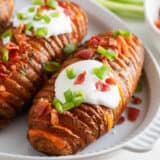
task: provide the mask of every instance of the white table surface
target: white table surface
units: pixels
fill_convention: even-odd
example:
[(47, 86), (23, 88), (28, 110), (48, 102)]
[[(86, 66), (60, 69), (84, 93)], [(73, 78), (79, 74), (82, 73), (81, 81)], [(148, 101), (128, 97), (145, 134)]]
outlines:
[[(119, 151), (108, 156), (104, 156), (97, 159), (100, 160), (160, 160), (160, 139), (159, 139), (153, 148), (153, 150), (149, 152), (143, 153), (134, 153), (123, 149)], [(149, 34), (148, 36), (149, 31), (147, 27), (146, 26), (145, 22), (139, 21), (138, 22), (134, 20), (135, 21), (127, 20), (125, 18), (125, 21), (128, 25), (130, 29), (140, 37), (145, 45), (149, 47), (149, 48), (152, 52), (156, 58), (158, 62), (159, 66), (160, 64), (160, 45), (158, 50), (158, 46), (154, 46), (154, 45), (151, 40)]]

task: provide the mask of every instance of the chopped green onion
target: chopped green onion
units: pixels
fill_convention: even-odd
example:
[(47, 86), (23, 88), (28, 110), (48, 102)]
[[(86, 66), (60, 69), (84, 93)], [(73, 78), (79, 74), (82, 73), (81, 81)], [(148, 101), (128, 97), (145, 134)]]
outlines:
[(44, 37), (48, 35), (48, 29), (45, 27), (40, 27), (42, 28), (38, 28), (36, 31), (36, 35), (39, 37)]
[(73, 93), (73, 97), (74, 105), (77, 106), (78, 106), (84, 102), (84, 98), (85, 98), (84, 92), (80, 91), (77, 91)]
[(6, 62), (9, 60), (9, 50), (5, 48), (3, 50), (3, 55), (2, 59), (5, 63)]
[(63, 49), (63, 51), (66, 55), (70, 55), (73, 54), (76, 50), (77, 49), (76, 45), (72, 44), (70, 44), (66, 45)]
[(4, 32), (1, 36), (2, 40), (4, 44), (8, 43), (12, 38), (12, 31), (10, 30), (8, 30)]
[(44, 0), (32, 0), (32, 4), (35, 5), (43, 5), (44, 4)]
[(56, 9), (57, 5), (56, 0), (47, 0), (47, 6), (51, 8)]
[(63, 113), (64, 112), (63, 107), (61, 103), (58, 99), (55, 98), (53, 101), (53, 104), (55, 108), (59, 113)]
[(93, 69), (93, 73), (98, 79), (102, 80), (109, 74), (110, 70), (109, 66), (105, 65), (103, 65), (99, 68), (95, 68)]
[(72, 96), (73, 98), (72, 91), (69, 89), (65, 91), (64, 94), (64, 95), (66, 102), (72, 101)]
[(138, 84), (136, 90), (137, 93), (139, 93), (143, 91), (143, 84), (141, 80), (138, 82)]
[(73, 92), (69, 89), (65, 91), (64, 94), (65, 99), (65, 103), (63, 103), (59, 100), (56, 97), (53, 101), (53, 104), (58, 112), (60, 113), (64, 113), (63, 112), (74, 108), (79, 106), (80, 105), (84, 102), (84, 97), (85, 97), (83, 92), (81, 91), (79, 91)]
[(49, 22), (50, 24), (51, 18), (49, 16), (45, 15), (43, 15), (42, 18), (44, 21), (44, 22), (48, 24)]
[(60, 66), (60, 64), (59, 63), (54, 61), (50, 61), (50, 62), (45, 63), (44, 68), (45, 71), (50, 72), (54, 72), (58, 70)]
[(132, 35), (132, 33), (128, 31), (124, 30), (115, 30), (117, 31), (113, 31), (113, 35), (115, 36), (119, 36), (119, 35), (123, 36), (127, 38), (130, 38)]
[(67, 68), (66, 70), (66, 74), (68, 78), (69, 79), (73, 79), (77, 76), (76, 75), (73, 68)]
[(26, 15), (22, 13), (18, 13), (17, 15), (17, 19), (20, 20), (27, 20), (28, 19), (27, 15)]
[(37, 21), (41, 21), (39, 20), (43, 19), (43, 16), (41, 12), (37, 12), (35, 16), (34, 15), (33, 20)]
[(32, 23), (28, 23), (27, 25), (26, 23), (26, 31), (32, 32), (34, 28), (34, 27)]
[(106, 49), (101, 46), (98, 46), (97, 49), (97, 53), (98, 53), (104, 56), (109, 60), (111, 61), (117, 58), (117, 54), (111, 49)]
[(70, 101), (72, 102), (67, 102), (63, 104), (63, 110), (66, 111), (67, 111), (75, 107), (75, 106), (74, 102)]
[(59, 12), (57, 11), (52, 13), (51, 12), (51, 17), (54, 17), (52, 18), (57, 17), (59, 16)]
[(28, 12), (32, 13), (33, 11), (34, 13), (35, 9), (34, 7), (30, 7), (28, 10)]

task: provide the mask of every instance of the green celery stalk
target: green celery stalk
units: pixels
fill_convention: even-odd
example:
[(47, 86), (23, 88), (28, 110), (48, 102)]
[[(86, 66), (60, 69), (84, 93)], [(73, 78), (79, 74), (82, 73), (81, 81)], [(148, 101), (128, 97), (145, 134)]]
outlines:
[(144, 0), (110, 0), (110, 1), (122, 3), (133, 4), (143, 6), (144, 4)]
[(106, 0), (97, 0), (97, 2), (101, 4), (105, 7), (113, 11), (114, 12), (118, 13), (125, 12), (127, 13), (136, 15), (142, 17), (144, 16), (144, 10), (143, 6), (139, 6), (128, 4), (121, 3), (117, 2), (114, 2)]

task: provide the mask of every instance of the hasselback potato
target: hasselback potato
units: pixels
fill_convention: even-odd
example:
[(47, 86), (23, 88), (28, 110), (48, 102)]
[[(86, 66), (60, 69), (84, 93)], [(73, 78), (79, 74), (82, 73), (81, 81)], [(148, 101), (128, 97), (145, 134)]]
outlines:
[[(101, 34), (92, 37), (92, 38), (79, 48), (77, 52), (63, 63), (60, 70), (52, 76), (52, 77), (34, 98), (32, 107), (29, 114), (29, 120), (28, 138), (32, 146), (39, 151), (52, 155), (66, 155), (75, 153), (83, 148), (90, 143), (95, 141), (100, 136), (112, 129), (121, 116), (122, 112), (124, 111), (129, 100), (134, 92), (141, 74), (144, 58), (144, 52), (142, 44), (136, 36), (126, 31), (115, 31)], [(87, 76), (92, 73), (87, 72), (90, 66), (89, 62), (93, 62), (98, 65), (100, 61), (104, 66), (108, 66), (112, 74), (112, 78), (107, 79), (107, 83), (96, 83), (96, 89), (101, 92), (105, 91), (110, 88), (112, 90), (110, 86), (116, 84), (119, 89), (120, 100), (117, 106), (98, 105), (95, 100), (97, 92), (96, 90), (91, 92), (89, 87), (95, 79), (95, 77), (87, 83)], [(74, 89), (74, 85), (80, 84), (83, 83), (85, 92), (88, 97), (93, 96), (90, 102), (83, 102), (74, 108), (71, 104), (54, 103), (55, 97), (59, 96), (58, 92), (61, 93), (61, 90), (67, 86), (73, 86), (69, 89)], [(68, 79), (72, 79), (74, 75), (73, 69), (78, 70), (85, 71), (80, 74), (74, 84), (70, 85), (71, 84), (68, 80), (64, 78), (66, 72)], [(75, 69), (74, 66), (80, 64), (81, 62), (87, 64), (84, 66), (80, 66)], [(101, 72), (93, 72), (98, 76), (102, 76), (102, 70), (98, 70)], [(71, 97), (65, 95), (66, 93), (70, 93), (70, 90), (64, 93), (64, 95), (66, 99)], [(116, 100), (116, 96), (114, 93), (111, 98), (112, 99)], [(67, 104), (70, 109), (65, 111), (66, 104)], [(59, 79), (61, 79), (62, 84), (58, 84)], [(62, 106), (64, 110), (59, 110)], [(66, 67), (70, 67), (70, 69), (67, 70)], [(88, 86), (84, 86), (86, 82)], [(86, 93), (88, 89), (90, 93)], [(108, 53), (105, 53), (109, 51), (113, 51)], [(84, 77), (86, 74), (86, 80)]]
[[(53, 35), (49, 37), (43, 37), (35, 35), (36, 34), (30, 35), (26, 34), (26, 25), (22, 24), (11, 28), (4, 33), (0, 41), (0, 127), (4, 126), (14, 118), (17, 114), (21, 113), (25, 106), (28, 106), (33, 96), (39, 88), (44, 81), (46, 76), (46, 72), (44, 70), (44, 65), (48, 62), (54, 60), (59, 62), (64, 59), (65, 56), (62, 51), (63, 47), (69, 44), (77, 44), (85, 35), (87, 31), (87, 18), (85, 14), (81, 9), (81, 8), (74, 3), (67, 1), (58, 1), (58, 6), (61, 7), (61, 12), (65, 11), (63, 14), (63, 20), (65, 12), (68, 14), (66, 18), (70, 17), (71, 25), (71, 33), (68, 33)], [(19, 13), (17, 16), (20, 20), (25, 18), (26, 14)], [(61, 16), (61, 13), (53, 12), (53, 18), (56, 17)], [(41, 36), (47, 28), (41, 28), (44, 30), (38, 30), (41, 32), (38, 32)], [(40, 6), (40, 10), (48, 8), (48, 6)], [(32, 8), (26, 9), (30, 12), (34, 11), (34, 7), (30, 7)], [(50, 17), (46, 16), (45, 15), (44, 20), (46, 20)], [(34, 21), (39, 23), (39, 19)], [(11, 38), (10, 42), (7, 38)], [(50, 8), (49, 10), (51, 13), (52, 11)], [(33, 26), (29, 27), (32, 29)], [(47, 25), (49, 24), (47, 20)], [(54, 32), (54, 25), (53, 30)]]
[(9, 21), (12, 15), (14, 4), (14, 0), (0, 0), (0, 26), (4, 27)]

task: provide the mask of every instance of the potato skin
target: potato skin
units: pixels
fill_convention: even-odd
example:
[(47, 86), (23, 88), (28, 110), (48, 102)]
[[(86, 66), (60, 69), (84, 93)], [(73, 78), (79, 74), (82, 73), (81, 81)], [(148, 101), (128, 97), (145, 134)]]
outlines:
[[(83, 44), (75, 54), (66, 60), (64, 62), (61, 66), (61, 68), (57, 73), (53, 74), (51, 78), (38, 93), (34, 99), (33, 104), (30, 110), (28, 120), (28, 138), (34, 148), (42, 152), (46, 153), (50, 155), (57, 155), (57, 149), (53, 150), (45, 149), (45, 146), (56, 147), (58, 142), (53, 142), (51, 137), (49, 135), (53, 135), (59, 137), (60, 142), (62, 141), (66, 142), (67, 141), (70, 145), (70, 149), (64, 148), (59, 151), (58, 154), (59, 155), (73, 154), (82, 149), (105, 133), (111, 130), (121, 116), (122, 112), (126, 109), (128, 103), (135, 90), (141, 75), (144, 61), (144, 50), (143, 46), (138, 38), (134, 35), (128, 38), (121, 36), (114, 36), (113, 32), (106, 32), (93, 36), (90, 40)], [(114, 79), (119, 86), (122, 99), (122, 101), (116, 109), (107, 108), (107, 106), (96, 105), (88, 104), (82, 104), (78, 107), (68, 111), (63, 114), (59, 114), (54, 108), (52, 102), (55, 97), (55, 81), (59, 73), (67, 66), (76, 62), (80, 61), (85, 59), (95, 59), (100, 61), (105, 64), (109, 65), (113, 74)], [(97, 44), (101, 44), (107, 48), (113, 48), (118, 55), (116, 59), (112, 61), (110, 61), (96, 53)], [(44, 141), (45, 138), (45, 143), (40, 143), (35, 140), (35, 135)], [(70, 143), (70, 139), (73, 135), (79, 138), (81, 140), (77, 142), (74, 138)], [(58, 134), (58, 129), (54, 128), (56, 127), (60, 128), (64, 131), (63, 134)], [(88, 54), (83, 55), (81, 51), (86, 51), (84, 52)], [(35, 132), (34, 136), (32, 136), (32, 132)], [(64, 138), (67, 134), (68, 138)], [(46, 139), (46, 134), (48, 135)]]
[[(35, 36), (29, 36), (25, 34), (25, 26), (23, 25), (16, 27), (9, 27), (12, 33), (12, 38), (10, 42), (4, 45), (0, 38), (0, 120), (4, 124), (0, 123), (0, 128), (3, 128), (9, 122), (24, 111), (26, 111), (29, 107), (32, 99), (40, 87), (45, 82), (48, 77), (48, 73), (44, 69), (44, 64), (50, 61), (56, 61), (60, 63), (67, 57), (63, 52), (63, 47), (69, 44), (73, 44), (77, 45), (83, 38), (87, 32), (87, 25), (88, 21), (85, 12), (77, 5), (69, 1), (61, 1), (61, 5), (69, 12), (72, 24), (72, 32), (49, 37), (50, 38), (42, 38)], [(3, 57), (3, 48), (7, 48), (10, 52), (9, 58), (7, 62), (4, 62)]]

